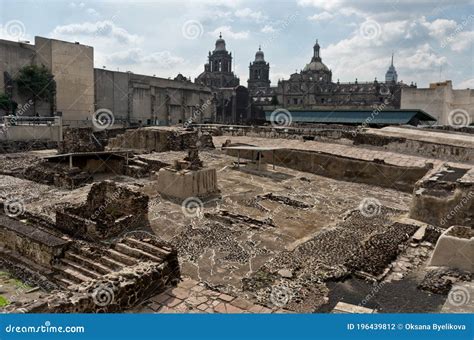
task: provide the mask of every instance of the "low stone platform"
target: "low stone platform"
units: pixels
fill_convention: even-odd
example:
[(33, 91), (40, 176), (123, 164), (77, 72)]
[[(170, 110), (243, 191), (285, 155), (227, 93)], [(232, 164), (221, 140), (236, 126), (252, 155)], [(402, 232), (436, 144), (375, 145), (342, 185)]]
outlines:
[(210, 168), (204, 168), (196, 170), (183, 170), (179, 171), (169, 168), (163, 168), (157, 173), (156, 178), (157, 181), (156, 186), (159, 193), (167, 197), (171, 197), (181, 199), (185, 199), (191, 197), (206, 197), (215, 194), (219, 192), (217, 185), (217, 174), (216, 169)]
[(168, 289), (167, 291), (151, 298), (140, 306), (129, 311), (131, 313), (218, 313), (225, 314), (248, 313), (290, 313), (290, 312), (280, 308), (272, 309), (251, 302), (242, 298), (237, 298), (231, 295), (208, 289), (203, 284), (188, 278), (186, 278), (176, 286), (178, 287)]

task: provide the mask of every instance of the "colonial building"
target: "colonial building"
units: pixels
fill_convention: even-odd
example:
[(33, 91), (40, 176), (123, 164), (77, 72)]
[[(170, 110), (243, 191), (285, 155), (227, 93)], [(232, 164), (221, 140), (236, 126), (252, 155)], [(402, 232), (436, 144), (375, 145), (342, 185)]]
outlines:
[(204, 66), (204, 71), (195, 80), (196, 84), (208, 86), (213, 92), (216, 109), (216, 113), (213, 121), (219, 123), (243, 123), (248, 121), (250, 112), (248, 103), (249, 97), (249, 92), (244, 86), (240, 86), (240, 80), (235, 75), (232, 69), (232, 54), (226, 50), (226, 43), (221, 34), (215, 44), (215, 48), (213, 52), (209, 52), (208, 61)]
[(266, 62), (264, 58), (264, 53), (259, 46), (259, 50), (256, 52), (254, 61), (250, 63), (249, 68), (248, 88), (251, 93), (256, 93), (260, 90), (260, 94), (264, 94), (270, 87), (269, 72), (270, 68), (269, 63)]
[(226, 88), (239, 86), (240, 82), (239, 78), (235, 76), (232, 70), (232, 53), (229, 53), (226, 49), (226, 45), (225, 41), (220, 34), (215, 44), (215, 48), (212, 54), (209, 50), (208, 61), (204, 66), (204, 72), (199, 75), (194, 82), (214, 88)]
[(343, 83), (338, 80), (334, 82), (331, 69), (323, 61), (319, 44), (317, 40), (313, 48), (313, 55), (309, 63), (298, 73), (294, 73), (286, 80), (280, 80), (276, 87), (271, 87), (266, 72), (270, 67), (264, 60), (262, 51), (257, 52), (256, 59), (250, 66), (249, 89), (253, 108), (252, 112), (254, 116), (259, 116), (259, 109), (261, 116), (262, 107), (269, 106), (297, 109), (320, 110), (335, 109), (359, 109), (370, 108), (376, 105), (382, 105), (386, 108), (400, 108), (400, 89), (407, 86), (402, 83), (397, 82), (397, 74), (392, 62), (386, 75), (386, 82), (374, 80), (367, 82), (362, 82), (357, 79), (353, 82)]

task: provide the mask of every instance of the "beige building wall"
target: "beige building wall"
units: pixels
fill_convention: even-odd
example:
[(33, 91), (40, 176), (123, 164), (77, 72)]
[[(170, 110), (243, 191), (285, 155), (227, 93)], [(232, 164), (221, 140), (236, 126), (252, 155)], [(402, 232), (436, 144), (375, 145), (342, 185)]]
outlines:
[(403, 88), (401, 96), (401, 109), (420, 109), (431, 115), (438, 120), (437, 124), (442, 125), (449, 125), (449, 114), (455, 110), (465, 110), (470, 117), (471, 124), (474, 123), (474, 90), (468, 89), (459, 90), (453, 89), (451, 81), (430, 84), (430, 88)]
[(63, 113), (63, 121), (65, 125), (77, 126), (88, 125), (94, 112), (94, 85), (93, 48), (89, 46), (40, 37), (35, 37), (36, 59), (36, 63), (45, 65), (52, 73), (56, 82), (56, 111)]

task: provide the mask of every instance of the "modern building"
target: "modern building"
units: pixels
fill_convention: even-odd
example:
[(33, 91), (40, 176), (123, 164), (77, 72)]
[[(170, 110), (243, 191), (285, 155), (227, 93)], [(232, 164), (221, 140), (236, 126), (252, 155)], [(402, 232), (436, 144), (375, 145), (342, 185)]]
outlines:
[[(54, 112), (62, 112), (64, 123), (87, 120), (94, 112), (94, 91), (93, 48), (89, 46), (40, 37), (36, 37), (34, 46), (26, 42), (14, 42), (0, 39), (0, 93), (5, 93), (19, 105), (22, 115), (29, 116), (52, 116)], [(28, 65), (43, 65), (53, 74), (56, 85), (56, 95), (48, 102), (38, 103), (35, 108), (29, 104), (31, 98), (26, 98), (19, 94), (14, 80), (21, 68)]]
[(466, 126), (474, 123), (474, 89), (453, 89), (452, 85), (452, 81), (448, 80), (443, 82), (431, 83), (429, 88), (415, 88), (411, 87), (403, 88), (401, 98), (401, 109), (419, 109), (424, 111), (436, 118), (439, 125)]
[[(95, 112), (99, 110), (110, 110), (113, 114), (116, 123), (151, 125), (167, 125), (183, 123), (187, 121), (204, 122), (215, 120), (215, 99), (210, 89), (203, 84), (195, 84), (179, 74), (174, 80), (125, 72), (111, 71), (103, 69), (94, 69), (93, 59), (94, 54), (93, 47), (36, 36), (34, 45), (28, 43), (0, 40), (0, 94), (4, 93), (19, 104), (16, 113), (25, 116), (50, 116), (61, 111), (63, 124), (67, 126), (90, 126)], [(14, 80), (20, 69), (28, 65), (44, 65), (51, 73), (56, 84), (56, 95), (48, 102), (40, 102), (35, 108), (28, 104), (30, 98), (23, 98), (19, 93)], [(225, 63), (225, 67), (230, 67), (231, 59)], [(12, 112), (0, 112), (1, 116)]]

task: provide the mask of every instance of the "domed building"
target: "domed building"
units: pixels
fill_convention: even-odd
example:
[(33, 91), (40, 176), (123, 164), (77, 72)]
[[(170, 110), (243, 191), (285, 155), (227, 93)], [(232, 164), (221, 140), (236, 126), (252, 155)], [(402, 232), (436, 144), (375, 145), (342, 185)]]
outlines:
[(263, 94), (270, 87), (269, 72), (270, 68), (269, 63), (265, 62), (264, 53), (260, 46), (255, 55), (255, 60), (249, 64), (249, 72), (248, 87), (249, 91), (253, 91), (256, 92), (260, 90)]
[[(275, 88), (268, 87), (267, 92), (273, 96), (272, 105), (281, 106), (288, 108), (299, 109), (317, 110), (322, 109), (358, 109), (371, 108), (375, 105), (383, 104), (386, 108), (400, 108), (400, 101), (401, 87), (407, 86), (397, 82), (397, 75), (392, 61), (391, 69), (387, 72), (387, 76), (390, 72), (390, 82), (378, 82), (377, 79), (366, 82), (356, 81), (343, 83), (338, 80), (333, 83), (331, 70), (323, 61), (321, 55), (321, 48), (317, 40), (313, 47), (313, 55), (309, 63), (298, 73), (291, 74), (289, 80), (280, 80)], [(254, 103), (262, 102), (255, 99), (258, 97), (258, 91), (251, 91), (251, 96)]]
[(208, 54), (208, 61), (204, 66), (204, 71), (195, 79), (195, 83), (209, 87), (213, 93), (213, 103), (215, 111), (211, 121), (222, 123), (241, 123), (248, 120), (248, 115), (249, 111), (248, 106), (249, 92), (244, 86), (240, 86), (240, 80), (232, 70), (232, 53), (228, 52), (226, 48), (226, 43), (221, 33), (216, 41), (214, 50)]
[(208, 61), (204, 66), (204, 71), (195, 79), (195, 83), (201, 84), (213, 88), (225, 88), (238, 86), (240, 82), (239, 78), (235, 76), (232, 70), (232, 53), (229, 53), (226, 49), (226, 43), (221, 33), (215, 43), (215, 48), (212, 53), (209, 50)]

